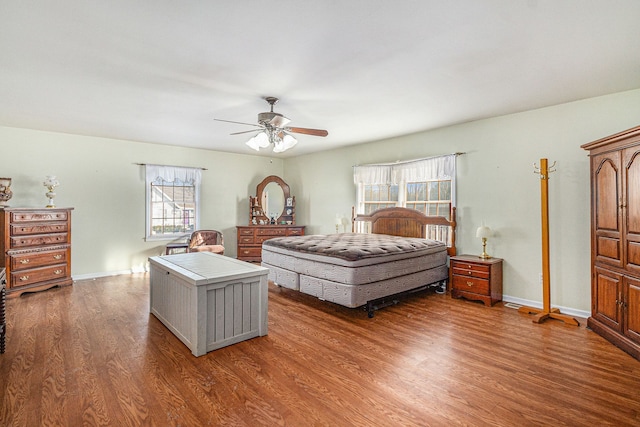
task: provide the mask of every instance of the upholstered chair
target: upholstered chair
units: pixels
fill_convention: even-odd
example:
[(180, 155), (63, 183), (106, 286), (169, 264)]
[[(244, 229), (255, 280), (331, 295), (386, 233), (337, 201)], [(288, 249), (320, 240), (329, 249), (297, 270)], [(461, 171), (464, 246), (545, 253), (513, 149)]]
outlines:
[(224, 246), (223, 235), (220, 231), (214, 230), (197, 230), (192, 233), (190, 237), (187, 252), (197, 252), (206, 251), (224, 255)]

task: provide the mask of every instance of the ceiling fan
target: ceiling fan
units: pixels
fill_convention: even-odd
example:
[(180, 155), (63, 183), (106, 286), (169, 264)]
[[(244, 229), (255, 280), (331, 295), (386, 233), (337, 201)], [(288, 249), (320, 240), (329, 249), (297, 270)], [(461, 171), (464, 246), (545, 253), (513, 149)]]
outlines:
[(246, 143), (249, 147), (257, 151), (261, 148), (266, 148), (271, 144), (275, 145), (273, 151), (277, 153), (282, 152), (296, 145), (297, 141), (290, 133), (294, 133), (325, 137), (329, 134), (327, 130), (293, 127), (287, 126), (291, 120), (283, 115), (273, 111), (273, 107), (277, 103), (279, 99), (275, 97), (265, 97), (265, 99), (270, 106), (270, 112), (258, 113), (258, 124), (247, 123), (220, 119), (213, 120), (251, 126), (258, 128), (245, 131), (230, 133), (234, 135), (259, 131), (259, 132)]

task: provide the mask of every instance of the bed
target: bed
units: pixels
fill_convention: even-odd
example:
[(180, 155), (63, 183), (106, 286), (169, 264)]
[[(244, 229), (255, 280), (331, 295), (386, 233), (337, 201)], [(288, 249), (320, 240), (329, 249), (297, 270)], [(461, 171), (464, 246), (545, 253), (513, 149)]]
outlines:
[(357, 216), (353, 218), (352, 232), (327, 235), (294, 236), (270, 239), (264, 242), (262, 248), (262, 266), (269, 268), (269, 280), (278, 286), (291, 289), (351, 308), (363, 306), (367, 310), (369, 317), (373, 317), (374, 311), (387, 305), (397, 303), (401, 295), (430, 287), (444, 291), (449, 277), (447, 264), (449, 255), (455, 255), (455, 208), (451, 209), (450, 219), (440, 216), (426, 216), (415, 210), (404, 208), (385, 208), (366, 216)]

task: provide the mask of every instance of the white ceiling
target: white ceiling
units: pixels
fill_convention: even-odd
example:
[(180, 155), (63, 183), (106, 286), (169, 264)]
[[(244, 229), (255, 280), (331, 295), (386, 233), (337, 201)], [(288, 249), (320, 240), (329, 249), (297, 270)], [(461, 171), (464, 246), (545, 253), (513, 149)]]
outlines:
[(251, 127), (213, 121), (217, 118), (255, 123), (259, 112), (269, 110), (264, 95), (281, 98), (274, 110), (292, 119), (291, 126), (328, 129), (328, 138), (299, 135), (299, 145), (280, 156), (298, 155), (627, 90), (640, 88), (640, 0), (232, 0), (111, 0), (107, 1), (69, 0), (44, 1), (24, 0), (0, 2), (0, 125), (251, 154), (256, 154), (243, 144), (252, 134), (228, 135)]

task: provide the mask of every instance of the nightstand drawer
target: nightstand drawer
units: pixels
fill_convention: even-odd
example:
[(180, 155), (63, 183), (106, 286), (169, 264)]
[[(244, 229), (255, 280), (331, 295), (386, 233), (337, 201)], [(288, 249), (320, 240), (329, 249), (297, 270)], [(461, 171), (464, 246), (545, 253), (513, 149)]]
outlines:
[(457, 275), (482, 278), (485, 279), (489, 279), (490, 275), (490, 270), (487, 268), (478, 268), (482, 266), (472, 266), (475, 268), (460, 268), (457, 264), (453, 268), (453, 275)]
[(489, 295), (489, 281), (485, 279), (481, 279), (472, 277), (465, 277), (459, 276), (454, 274), (452, 287), (457, 290), (479, 294), (484, 295)]

